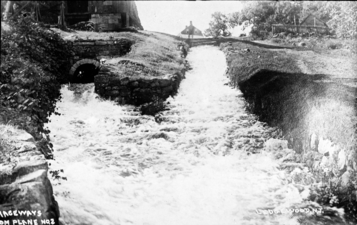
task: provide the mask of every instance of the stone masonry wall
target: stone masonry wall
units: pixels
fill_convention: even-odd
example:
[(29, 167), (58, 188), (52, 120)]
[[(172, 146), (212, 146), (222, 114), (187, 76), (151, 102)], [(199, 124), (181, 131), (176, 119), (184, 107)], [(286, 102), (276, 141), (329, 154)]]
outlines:
[[(176, 72), (170, 75), (157, 77), (149, 76), (139, 76), (134, 74), (144, 75), (145, 69), (139, 65), (134, 66), (136, 70), (130, 70), (125, 71), (121, 70), (122, 73), (114, 72), (110, 66), (103, 66), (98, 75), (94, 77), (95, 89), (96, 93), (105, 98), (114, 100), (121, 104), (127, 104), (140, 105), (151, 102), (156, 97), (161, 99), (165, 99), (176, 94), (181, 81), (184, 77), (184, 70)], [(120, 66), (114, 70), (120, 69)], [(148, 74), (151, 71), (146, 71)]]
[(74, 59), (77, 60), (83, 58), (89, 58), (93, 59), (98, 57), (99, 56), (121, 56), (126, 54), (131, 51), (131, 46), (134, 42), (131, 40), (123, 38), (119, 38), (121, 39), (109, 40), (79, 40), (73, 41)]

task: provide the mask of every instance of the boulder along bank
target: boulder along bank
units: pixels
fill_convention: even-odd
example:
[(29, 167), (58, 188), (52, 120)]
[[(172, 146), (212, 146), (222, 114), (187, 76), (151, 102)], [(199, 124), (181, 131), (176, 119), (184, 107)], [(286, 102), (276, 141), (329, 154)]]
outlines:
[[(32, 135), (23, 130), (18, 129), (5, 125), (0, 125), (2, 129), (0, 141), (2, 142), (0, 147), (2, 152), (2, 159), (7, 158), (9, 163), (2, 164), (0, 168), (0, 178), (1, 182), (0, 187), (0, 220), (7, 224), (16, 224), (12, 221), (26, 221), (26, 224), (41, 224), (41, 221), (51, 221), (47, 224), (58, 224), (59, 211), (57, 202), (54, 197), (51, 183), (48, 177), (48, 171), (49, 169), (47, 161), (37, 146), (35, 140)], [(32, 221), (31, 223), (27, 221)]]
[[(228, 66), (227, 73), (231, 81), (231, 85), (240, 88), (247, 102), (247, 109), (259, 116), (260, 120), (266, 122), (270, 125), (280, 128), (284, 137), (288, 142), (290, 148), (294, 149), (298, 156), (295, 161), (309, 168), (312, 172), (317, 183), (324, 187), (325, 192), (337, 196), (338, 202), (331, 205), (344, 208), (350, 221), (356, 220), (355, 215), (357, 215), (356, 201), (357, 147), (357, 72), (352, 70), (349, 74), (343, 74), (330, 70), (330, 74), (307, 74), (301, 62), (309, 63), (316, 72), (313, 62), (306, 62), (304, 58), (299, 56), (299, 52), (307, 51), (302, 49), (290, 50), (276, 50), (241, 42), (221, 44), (220, 48), (225, 52)], [(331, 204), (329, 197), (322, 199), (321, 193), (310, 198), (324, 204)], [(317, 57), (333, 57), (333, 53), (329, 56), (312, 53)]]

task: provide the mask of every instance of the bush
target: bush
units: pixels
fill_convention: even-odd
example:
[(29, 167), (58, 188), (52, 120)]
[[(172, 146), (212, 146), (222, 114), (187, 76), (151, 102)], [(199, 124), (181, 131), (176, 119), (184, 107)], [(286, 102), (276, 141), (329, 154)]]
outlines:
[(344, 46), (343, 45), (339, 40), (328, 40), (326, 43), (326, 48), (329, 49), (340, 49)]
[(43, 128), (44, 123), (48, 122), (48, 116), (55, 111), (55, 104), (60, 96), (60, 84), (68, 80), (67, 76), (70, 66), (69, 60), (71, 53), (69, 46), (55, 33), (38, 24), (33, 22), (30, 18), (20, 18), (16, 21), (10, 21), (9, 24), (11, 28), (9, 31), (3, 31), (1, 35), (1, 63), (0, 92), (0, 122), (16, 125), (32, 134), (37, 140), (41, 140), (42, 136), (41, 133), (46, 134), (50, 132)]

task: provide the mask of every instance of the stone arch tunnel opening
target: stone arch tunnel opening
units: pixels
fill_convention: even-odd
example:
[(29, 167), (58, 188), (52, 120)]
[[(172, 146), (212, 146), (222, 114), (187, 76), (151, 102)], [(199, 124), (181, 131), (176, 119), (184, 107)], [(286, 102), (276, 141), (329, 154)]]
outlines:
[(93, 83), (94, 81), (94, 76), (96, 76), (97, 75), (99, 71), (99, 67), (93, 64), (82, 64), (84, 65), (80, 65), (75, 71), (71, 80), (72, 83)]

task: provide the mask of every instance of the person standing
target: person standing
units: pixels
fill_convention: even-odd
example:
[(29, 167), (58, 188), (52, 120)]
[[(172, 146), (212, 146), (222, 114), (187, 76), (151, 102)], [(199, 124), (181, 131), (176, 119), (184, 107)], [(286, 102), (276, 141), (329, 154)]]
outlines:
[(192, 21), (190, 21), (190, 24), (188, 28), (188, 39), (190, 39), (190, 35), (192, 39), (193, 37), (193, 36), (195, 28), (192, 23)]

